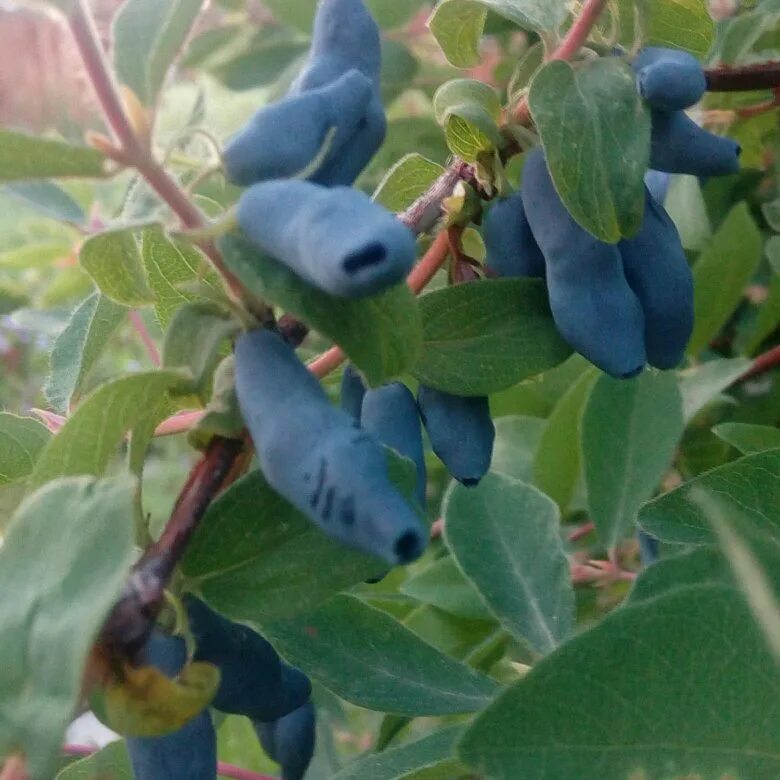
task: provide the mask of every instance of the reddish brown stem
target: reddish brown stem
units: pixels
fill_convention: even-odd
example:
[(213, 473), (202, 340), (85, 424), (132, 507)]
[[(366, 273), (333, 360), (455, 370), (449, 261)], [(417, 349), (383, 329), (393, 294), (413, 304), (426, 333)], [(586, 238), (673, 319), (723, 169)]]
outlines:
[(154, 366), (158, 367), (162, 364), (160, 354), (154, 341), (148, 331), (139, 312), (135, 310), (131, 310), (129, 315), (132, 325), (142, 342), (149, 358)]
[(707, 90), (711, 92), (731, 92), (748, 91), (780, 87), (780, 62), (772, 61), (741, 66), (722, 66), (705, 71)]
[(755, 358), (751, 366), (745, 374), (740, 378), (741, 380), (750, 379), (768, 372), (779, 366), (780, 366), (780, 345), (771, 349)]
[(767, 100), (752, 105), (746, 106), (736, 109), (737, 116), (742, 119), (748, 119), (776, 109), (780, 106), (780, 86), (774, 89), (773, 97)]
[(74, 0), (68, 15), (68, 23), (80, 53), (89, 77), (108, 123), (125, 152), (134, 157), (140, 157), (143, 152), (135, 132), (130, 123), (102, 46), (95, 26), (93, 17), (86, 4), (86, 0)]
[(125, 658), (134, 658), (145, 643), (163, 604), (164, 592), (172, 573), (182, 556), (188, 542), (211, 502), (226, 485), (227, 480), (243, 451), (244, 443), (238, 440), (215, 438), (203, 457), (193, 469), (178, 498), (166, 527), (158, 541), (150, 546), (134, 567), (123, 593), (104, 624), (100, 638), (101, 645), (114, 655)]

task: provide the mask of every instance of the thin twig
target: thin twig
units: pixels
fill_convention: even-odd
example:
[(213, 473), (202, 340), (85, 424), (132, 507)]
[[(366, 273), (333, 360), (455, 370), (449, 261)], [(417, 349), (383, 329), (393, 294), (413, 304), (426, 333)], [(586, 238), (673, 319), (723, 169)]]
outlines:
[(770, 61), (761, 63), (739, 66), (722, 66), (706, 70), (705, 74), (708, 92), (729, 92), (750, 91), (780, 87), (780, 61)]
[(780, 365), (780, 345), (779, 345), (758, 356), (754, 359), (750, 368), (740, 377), (740, 381), (751, 379), (768, 372)]
[(142, 342), (149, 358), (155, 367), (161, 366), (161, 359), (159, 351), (147, 328), (140, 314), (137, 310), (131, 310), (129, 316), (132, 325)]

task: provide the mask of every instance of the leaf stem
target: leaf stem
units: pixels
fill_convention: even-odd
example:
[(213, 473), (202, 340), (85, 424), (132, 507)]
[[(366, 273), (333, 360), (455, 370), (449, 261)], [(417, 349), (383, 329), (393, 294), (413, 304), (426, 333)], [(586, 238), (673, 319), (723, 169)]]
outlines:
[(780, 86), (780, 61), (769, 61), (754, 64), (739, 66), (722, 66), (706, 70), (705, 74), (707, 85), (707, 90), (713, 92), (734, 92), (776, 88)]
[(129, 316), (132, 325), (142, 342), (149, 358), (155, 367), (161, 366), (161, 359), (159, 351), (147, 328), (138, 310), (131, 310)]
[(740, 381), (754, 378), (770, 371), (780, 365), (780, 345), (772, 348), (755, 358), (750, 368), (740, 377)]

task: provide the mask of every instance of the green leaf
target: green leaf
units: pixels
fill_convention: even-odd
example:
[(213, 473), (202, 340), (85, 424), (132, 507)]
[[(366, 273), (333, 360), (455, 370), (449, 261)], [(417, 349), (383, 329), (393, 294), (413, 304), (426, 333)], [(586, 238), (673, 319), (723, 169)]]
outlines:
[[(596, 772), (600, 780), (681, 777), (772, 777), (780, 771), (780, 743), (774, 724), (780, 715), (780, 668), (773, 660), (742, 596), (729, 587), (705, 586), (682, 589), (613, 613), (592, 630), (581, 635), (535, 666), (530, 673), (478, 716), (460, 744), (460, 757), (477, 771), (496, 780), (515, 780), (519, 777), (553, 777), (557, 780), (582, 780), (584, 766)], [(608, 663), (594, 663), (594, 659), (609, 659)]]
[(683, 400), (683, 412), (686, 423), (691, 421), (700, 411), (727, 389), (750, 368), (750, 361), (742, 358), (724, 360), (716, 360), (710, 361), (683, 374), (680, 381), (680, 390)]
[(533, 466), (535, 457), (546, 426), (546, 420), (535, 417), (519, 415), (498, 417), (494, 422), (496, 432), (490, 471), (531, 484), (533, 480)]
[(765, 248), (765, 253), (775, 274), (780, 274), (780, 236), (773, 236), (768, 239)]
[(141, 258), (140, 249), (134, 233), (134, 229), (121, 229), (101, 233), (87, 239), (82, 245), (79, 255), (80, 264), (92, 278), (102, 293), (116, 302), (131, 307), (140, 307), (154, 302), (154, 295), (148, 284)]
[[(419, 61), (408, 47), (399, 41), (386, 38), (383, 38), (381, 42), (382, 53), (381, 96), (384, 103), (388, 105), (413, 84), (416, 75), (420, 67)], [(398, 0), (392, 5), (401, 5), (404, 0)]]
[(216, 609), (235, 620), (251, 620), (263, 624), (272, 620), (291, 617), (315, 607), (337, 593), (381, 572), (385, 566), (381, 560), (346, 548), (328, 537), (268, 485), (258, 469), (240, 480), (211, 505), (189, 544), (182, 566), (189, 588), (196, 591)]
[(30, 496), (18, 510), (0, 549), (0, 587), (5, 596), (0, 607), (0, 653), (5, 660), (0, 673), (0, 717), (4, 725), (0, 733), (0, 757), (19, 750), (26, 755), (28, 773), (36, 780), (53, 777), (60, 754), (63, 736), (80, 699), (84, 667), (93, 642), (106, 616), (119, 594), (133, 559), (133, 507), (134, 481), (128, 478), (100, 481), (82, 477), (58, 480)]
[(780, 448), (750, 455), (710, 471), (657, 498), (644, 506), (639, 517), (640, 525), (653, 535), (664, 541), (685, 544), (712, 544), (715, 540), (707, 515), (692, 497), (697, 490), (720, 496), (726, 503), (776, 539), (780, 539), (780, 518), (777, 511), (780, 501)]
[(43, 391), (52, 409), (60, 414), (66, 414), (75, 395), (79, 393), (84, 381), (104, 350), (110, 338), (127, 316), (127, 309), (96, 291), (81, 303), (72, 314), (66, 326), (56, 339), (50, 358), (50, 372)]
[(571, 350), (560, 337), (553, 321), (544, 284), (536, 279), (483, 280), (478, 284), (459, 285), (439, 290), (421, 297), (419, 302), (423, 320), (423, 355), (413, 372), (420, 381), (438, 389), (457, 394), (472, 396), (485, 395), (510, 387), (524, 379), (542, 372), (562, 362), (571, 354)]
[(334, 776), (331, 780), (432, 780), (449, 778), (453, 780), (462, 772), (462, 768), (455, 758), (455, 746), (463, 731), (463, 725), (456, 725), (441, 730), (410, 743), (388, 749), (379, 754), (370, 755), (352, 762)]
[(572, 498), (581, 470), (581, 422), (591, 391), (598, 377), (598, 371), (588, 370), (582, 374), (556, 405), (548, 420), (537, 451), (533, 471), (533, 482), (543, 492), (552, 498), (564, 513)]
[(444, 170), (442, 166), (416, 153), (412, 153), (401, 158), (387, 173), (374, 194), (374, 200), (389, 210), (395, 212), (400, 212), (408, 207), (432, 185)]
[(86, 220), (86, 216), (81, 207), (70, 195), (53, 182), (47, 181), (26, 181), (6, 185), (2, 191), (22, 202), (35, 211), (45, 216), (79, 226), (83, 225)]
[(475, 162), (481, 152), (488, 152), (501, 146), (503, 141), (498, 125), (501, 113), (501, 104), (497, 92), (487, 84), (471, 79), (455, 79), (443, 84), (434, 95), (433, 108), (438, 123), (444, 127), (448, 145), (452, 152), (468, 162)]
[(92, 755), (72, 763), (57, 774), (54, 780), (133, 780), (134, 776), (125, 740), (120, 740), (109, 744)]
[(716, 435), (736, 448), (743, 454), (751, 454), (765, 451), (780, 448), (780, 430), (774, 427), (760, 425), (740, 423), (726, 423), (715, 426), (712, 430)]
[(46, 427), (35, 419), (28, 417), (20, 417), (13, 414), (2, 412), (0, 416), (0, 486), (27, 477), (32, 471), (39, 454), (51, 437), (50, 433)]
[(489, 10), (523, 28), (541, 32), (555, 30), (566, 18), (568, 12), (567, 5), (563, 0), (443, 0), (435, 9), (428, 23), (429, 27), (450, 63), (456, 67), (465, 68), (473, 67), (479, 63), (479, 44)]
[(162, 353), (162, 364), (167, 368), (186, 368), (191, 372), (198, 397), (203, 404), (211, 395), (214, 371), (223, 355), (221, 351), (228, 339), (237, 332), (239, 326), (235, 320), (216, 305), (206, 302), (197, 302), (184, 305), (177, 310), (166, 332)]
[(643, 178), (649, 162), (650, 113), (637, 91), (634, 71), (628, 64), (617, 58), (604, 58), (582, 63), (576, 69), (568, 62), (554, 61), (542, 68), (533, 80), (529, 95), (529, 105), (543, 144), (547, 162), (556, 190), (572, 216), (580, 225), (602, 241), (613, 243), (638, 233), (644, 214), (645, 194)]
[(204, 0), (126, 0), (116, 16), (113, 23), (114, 63), (119, 80), (132, 89), (144, 105), (150, 106), (154, 104), (170, 66), (176, 58), (200, 12)]
[(650, 10), (646, 44), (656, 46), (666, 46), (683, 49), (700, 56), (706, 55), (715, 38), (715, 26), (706, 4), (700, 0), (665, 0), (649, 4)]
[(352, 596), (341, 595), (335, 597), (321, 607), (294, 620), (274, 622), (263, 626), (263, 633), (284, 657), (342, 698), (365, 708), (404, 715), (438, 715), (471, 712), (482, 708), (495, 693), (498, 687), (492, 680), (449, 658), (420, 639), (386, 613), (367, 605)]
[(664, 202), (664, 207), (674, 222), (679, 233), (682, 246), (687, 250), (697, 252), (703, 249), (711, 239), (712, 229), (698, 177), (683, 175), (677, 175), (672, 178), (667, 196)]
[(239, 55), (220, 64), (213, 72), (226, 86), (233, 90), (241, 90), (252, 89), (273, 83), (289, 68), (302, 58), (308, 48), (307, 42), (296, 36), (265, 35), (261, 34), (248, 51), (243, 51)]
[(742, 202), (733, 207), (714, 236), (710, 245), (700, 256), (693, 269), (695, 288), (695, 327), (688, 345), (688, 354), (695, 357), (720, 330), (742, 299), (744, 287), (750, 282), (761, 260), (763, 240), (746, 203)]
[(654, 493), (671, 464), (674, 452), (684, 429), (681, 399), (674, 374), (647, 372), (633, 380), (618, 380), (604, 375), (595, 384), (582, 420), (582, 440), (584, 469), (590, 512), (601, 540), (611, 549), (621, 540), (635, 519), (640, 508)]
[(32, 243), (28, 244), (0, 253), (0, 268), (13, 271), (21, 271), (34, 268), (46, 268), (52, 265), (55, 261), (68, 255), (71, 248), (69, 242), (59, 241), (51, 241), (52, 242)]
[(192, 245), (171, 240), (159, 226), (151, 226), (143, 231), (141, 237), (142, 259), (149, 285), (154, 294), (156, 314), (161, 325), (165, 329), (178, 307), (195, 297), (181, 289), (184, 284), (199, 279), (218, 294), (221, 294), (221, 285), (215, 273), (208, 267), (205, 259), (198, 249)]
[(32, 486), (38, 486), (59, 476), (82, 474), (102, 475), (126, 432), (138, 425), (150, 414), (154, 414), (161, 397), (181, 384), (186, 377), (179, 372), (170, 370), (134, 374), (110, 381), (102, 385), (84, 399), (62, 428), (42, 451), (31, 477)]
[(515, 636), (526, 641), (539, 653), (548, 653), (569, 636), (574, 629), (574, 597), (571, 585), (569, 565), (559, 536), (559, 514), (555, 504), (532, 486), (497, 474), (488, 474), (475, 489), (456, 484), (445, 498), (443, 511), (446, 541), (463, 573), (471, 580), (502, 625)]
[(415, 297), (405, 284), (399, 284), (378, 295), (360, 299), (346, 299), (330, 295), (304, 282), (281, 263), (259, 252), (240, 236), (230, 235), (222, 238), (219, 243), (226, 266), (233, 272), (247, 289), (259, 297), (279, 305), (337, 343), (364, 375), (372, 388), (411, 369), (419, 354), (422, 331), (420, 314)]
[(757, 10), (752, 13), (745, 13), (724, 21), (720, 28), (717, 44), (714, 48), (712, 59), (718, 63), (735, 64), (742, 62), (751, 51), (765, 32), (776, 29), (780, 21), (780, 12), (770, 13), (764, 10)]
[(0, 181), (11, 181), (29, 179), (41, 179), (63, 177), (101, 177), (105, 175), (103, 155), (93, 148), (73, 146), (61, 141), (0, 129)]
[(492, 616), (472, 584), (461, 572), (453, 558), (448, 556), (436, 560), (416, 575), (405, 581), (401, 587), (401, 592), (423, 603), (432, 605), (455, 616), (492, 621)]

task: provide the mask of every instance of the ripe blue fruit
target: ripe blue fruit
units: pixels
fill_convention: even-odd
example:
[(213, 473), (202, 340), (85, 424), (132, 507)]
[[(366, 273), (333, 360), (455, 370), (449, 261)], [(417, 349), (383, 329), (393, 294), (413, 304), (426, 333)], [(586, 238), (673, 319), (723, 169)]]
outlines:
[(383, 105), (378, 90), (371, 99), (362, 117), (350, 134), (340, 146), (337, 153), (329, 154), (323, 163), (310, 178), (311, 181), (327, 186), (351, 186), (383, 143), (386, 135), (387, 123)]
[(491, 466), (495, 430), (490, 414), (488, 399), (484, 397), (460, 397), (422, 385), (418, 389), (417, 403), (434, 452), (444, 464), (455, 479), (467, 486), (476, 486)]
[(646, 203), (641, 231), (634, 238), (621, 241), (618, 245), (628, 283), (640, 301), (645, 321), (645, 344), (648, 362), (659, 369), (672, 369), (681, 362), (694, 325), (694, 291), (693, 278), (676, 227), (661, 205), (646, 191)]
[(599, 241), (576, 223), (560, 199), (554, 187), (541, 149), (536, 149), (528, 154), (524, 169), (521, 191), (527, 217), (534, 236), (546, 259), (546, 275), (552, 312), (558, 329), (563, 337), (571, 346), (604, 371), (614, 376), (627, 378), (640, 373), (646, 361), (644, 341), (644, 318), (639, 301), (627, 281), (618, 247)]
[[(260, 181), (290, 177), (300, 173), (318, 156), (327, 140), (328, 145), (321, 168), (327, 169), (346, 154), (350, 157), (354, 153), (347, 147), (354, 142), (355, 135), (365, 124), (368, 110), (373, 101), (374, 89), (370, 80), (358, 70), (352, 69), (342, 74), (336, 79), (315, 89), (289, 96), (258, 111), (242, 130), (232, 138), (223, 151), (223, 163), (228, 180), (237, 185), (247, 186)], [(335, 133), (328, 139), (328, 134), (334, 129)]]
[(287, 714), (302, 705), (311, 695), (310, 681), (303, 673), (282, 663), (277, 653), (269, 643), (249, 627), (235, 623), (218, 614), (194, 596), (187, 595), (185, 601), (191, 629), (196, 642), (195, 660), (208, 662), (218, 667), (221, 674), (220, 685), (212, 704), (218, 710), (262, 720), (272, 720)]
[(421, 424), (417, 406), (414, 396), (406, 386), (399, 382), (394, 382), (375, 389), (368, 390), (365, 394), (362, 405), (361, 424), (364, 429), (375, 436), (381, 443), (395, 450), (400, 454), (411, 459), (416, 467), (416, 497), (421, 507), (425, 507), (426, 483), (427, 478)]
[(378, 89), (381, 71), (381, 46), (379, 30), (375, 21), (361, 0), (321, 0), (315, 17), (310, 54), (306, 65), (292, 87), (293, 92), (309, 90), (331, 82), (350, 69), (356, 69), (363, 73)]
[(545, 277), (545, 264), (544, 257), (532, 233), (527, 219), (520, 192), (516, 192), (509, 197), (494, 204), (485, 218), (483, 226), (483, 234), (486, 250), (486, 266), (500, 277)]
[(660, 541), (643, 530), (639, 529), (637, 535), (639, 543), (640, 553), (640, 558), (643, 566), (649, 566), (658, 561), (660, 556)]
[(314, 752), (316, 737), (316, 727), (315, 708), (310, 700), (297, 710), (282, 718), (271, 723), (253, 723), (255, 729), (263, 748), (269, 757), (280, 765), (282, 773), (282, 780), (302, 780), (311, 761)]
[[(136, 780), (215, 780), (217, 772), (216, 734), (207, 708), (177, 731), (163, 736), (151, 738), (127, 738), (127, 747)], [(181, 638), (168, 636), (154, 631), (145, 647), (146, 661), (170, 677), (176, 676), (183, 667), (186, 660), (186, 646)]]
[(650, 168), (671, 173), (684, 173), (697, 176), (725, 175), (738, 172), (741, 147), (731, 139), (714, 135), (701, 128), (681, 111), (669, 112), (654, 110), (652, 114), (652, 127), (650, 157)]
[(675, 111), (690, 107), (699, 101), (706, 91), (706, 81), (703, 69), (697, 59), (686, 52), (666, 48), (648, 47), (641, 51), (632, 63), (637, 75), (637, 84), (640, 94), (652, 107), (666, 111)]
[(666, 199), (671, 181), (671, 175), (667, 173), (650, 169), (646, 173), (644, 179), (645, 185), (652, 196), (659, 204), (663, 204)]
[(349, 545), (377, 555), (392, 564), (408, 563), (421, 555), (428, 540), (419, 517), (389, 480), (385, 454), (381, 445), (358, 426), (357, 422), (346, 413), (330, 404), (321, 386), (278, 335), (265, 330), (245, 333), (237, 340), (235, 352), (236, 389), (241, 411), (256, 447), (262, 470), (271, 486), (331, 536)]
[(353, 298), (374, 294), (402, 280), (413, 266), (417, 254), (414, 234), (389, 212), (359, 191), (345, 187), (329, 189), (307, 182), (290, 180), (257, 183), (244, 192), (238, 203), (238, 222), (249, 239), (261, 249), (286, 265), (305, 281), (334, 295)]
[(359, 420), (361, 415), (363, 400), (366, 390), (365, 384), (357, 371), (351, 364), (347, 364), (344, 369), (340, 387), (340, 404), (342, 409), (351, 415), (354, 419)]

